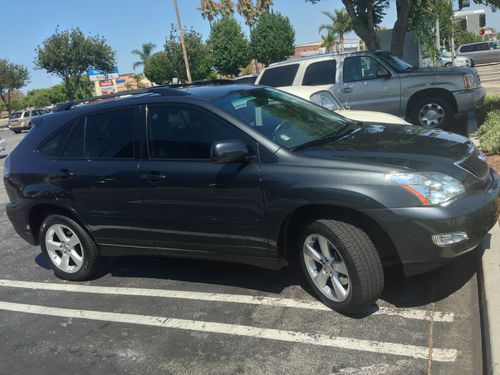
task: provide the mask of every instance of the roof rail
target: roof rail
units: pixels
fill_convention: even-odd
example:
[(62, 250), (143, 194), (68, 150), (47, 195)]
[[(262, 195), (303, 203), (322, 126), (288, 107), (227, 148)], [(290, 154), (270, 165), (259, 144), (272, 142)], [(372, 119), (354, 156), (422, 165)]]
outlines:
[(177, 89), (179, 88), (197, 86), (212, 86), (232, 84), (238, 83), (229, 79), (217, 79), (215, 80), (200, 80), (187, 83), (172, 84), (166, 85), (155, 86), (147, 88), (141, 88), (97, 96), (81, 99), (66, 101), (56, 106), (53, 110), (53, 112), (59, 112), (68, 110), (77, 105), (85, 103), (93, 103), (108, 99), (143, 94), (156, 94), (168, 96), (168, 95), (175, 96), (185, 96), (190, 94)]

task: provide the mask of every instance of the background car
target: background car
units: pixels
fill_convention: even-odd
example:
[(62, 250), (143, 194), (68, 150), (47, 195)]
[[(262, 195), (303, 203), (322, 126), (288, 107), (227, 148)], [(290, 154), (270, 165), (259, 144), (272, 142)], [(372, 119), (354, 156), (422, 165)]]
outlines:
[(19, 111), (14, 112), (9, 116), (8, 127), (17, 134), (24, 130), (30, 129), (33, 125), (32, 123), (32, 119), (42, 115), (48, 114), (50, 111), (43, 109), (36, 109), (32, 110)]
[(466, 44), (458, 47), (456, 51), (458, 56), (462, 56), (470, 58), (471, 62), (471, 66), (478, 64), (482, 64), (500, 62), (500, 41), (485, 41), (487, 42), (482, 42)]
[[(440, 55), (441, 61), (437, 64), (447, 67), (451, 67), (453, 66), (451, 54), (447, 50), (443, 48), (441, 51), (441, 57)], [(472, 62), (469, 57), (459, 56), (455, 56), (455, 66), (460, 67), (472, 67)], [(425, 58), (422, 62), (422, 67), (432, 67), (436, 65), (434, 61), (430, 58)]]
[(301, 86), (289, 86), (285, 87), (280, 87), (279, 89), (315, 103), (324, 107), (352, 120), (364, 122), (377, 122), (395, 124), (400, 124), (411, 125), (408, 122), (394, 115), (380, 112), (356, 110), (352, 110), (345, 108), (335, 96), (328, 90), (328, 85), (321, 89), (317, 87)]

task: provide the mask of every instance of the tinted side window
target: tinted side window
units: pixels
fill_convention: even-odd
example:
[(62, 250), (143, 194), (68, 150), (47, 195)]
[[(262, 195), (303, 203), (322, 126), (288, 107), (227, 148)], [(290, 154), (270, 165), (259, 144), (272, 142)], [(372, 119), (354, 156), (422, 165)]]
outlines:
[(267, 68), (264, 72), (259, 82), (259, 85), (265, 85), (275, 87), (288, 86), (292, 85), (299, 67), (299, 64), (292, 64), (290, 65), (281, 66), (279, 67)]
[(85, 127), (85, 135), (84, 156), (91, 159), (106, 158), (133, 158), (133, 133), (134, 109), (125, 109), (120, 111), (109, 112), (88, 116)]
[(65, 142), (73, 127), (71, 126), (66, 126), (65, 128), (59, 131), (43, 144), (39, 147), (39, 151), (44, 154), (50, 157), (57, 157), (60, 155), (65, 143)]
[(308, 86), (320, 85), (333, 84), (335, 83), (336, 65), (336, 60), (328, 60), (309, 64), (306, 69), (303, 80), (303, 85)]
[(194, 159), (210, 159), (210, 148), (212, 143), (219, 141), (239, 138), (237, 131), (224, 121), (216, 116), (202, 110), (190, 107), (160, 106), (148, 108), (148, 141), (150, 157), (155, 158)]
[(85, 122), (85, 118), (81, 118), (78, 122), (74, 128), (67, 142), (62, 155), (63, 158), (79, 158), (83, 157), (84, 153), (84, 140)]
[(369, 80), (378, 78), (378, 72), (380, 65), (377, 61), (372, 58), (365, 56), (357, 56), (351, 57), (345, 59), (343, 67), (343, 76), (344, 82), (351, 82)]
[(26, 113), (25, 111), (23, 117), (26, 118), (30, 116), (30, 111), (26, 111)]

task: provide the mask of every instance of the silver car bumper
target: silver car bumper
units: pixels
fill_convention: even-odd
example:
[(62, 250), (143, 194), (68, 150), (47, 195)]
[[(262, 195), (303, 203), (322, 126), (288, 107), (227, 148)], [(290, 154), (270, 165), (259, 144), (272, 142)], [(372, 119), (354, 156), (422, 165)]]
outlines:
[(482, 105), (484, 101), (486, 95), (486, 91), (484, 87), (479, 87), (474, 89), (452, 92), (455, 98), (457, 103), (457, 112), (468, 112)]

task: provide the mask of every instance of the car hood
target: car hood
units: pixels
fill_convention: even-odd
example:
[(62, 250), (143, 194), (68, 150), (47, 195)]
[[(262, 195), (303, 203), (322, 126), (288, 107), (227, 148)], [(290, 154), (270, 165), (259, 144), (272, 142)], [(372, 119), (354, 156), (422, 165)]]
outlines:
[(410, 169), (420, 171), (447, 171), (454, 162), (464, 159), (470, 152), (472, 145), (469, 139), (456, 134), (435, 129), (429, 129), (417, 126), (374, 123), (366, 123), (354, 127), (349, 134), (337, 140), (312, 146), (299, 152), (303, 155), (316, 158), (327, 159), (332, 159), (383, 165), (400, 169)]
[(428, 67), (424, 68), (417, 68), (401, 74), (421, 76), (424, 75), (460, 75), (464, 74), (471, 73), (470, 68), (466, 67)]
[(338, 110), (334, 112), (352, 120), (364, 122), (378, 122), (390, 124), (401, 124), (410, 125), (409, 123), (399, 117), (381, 112), (370, 111), (356, 110)]

